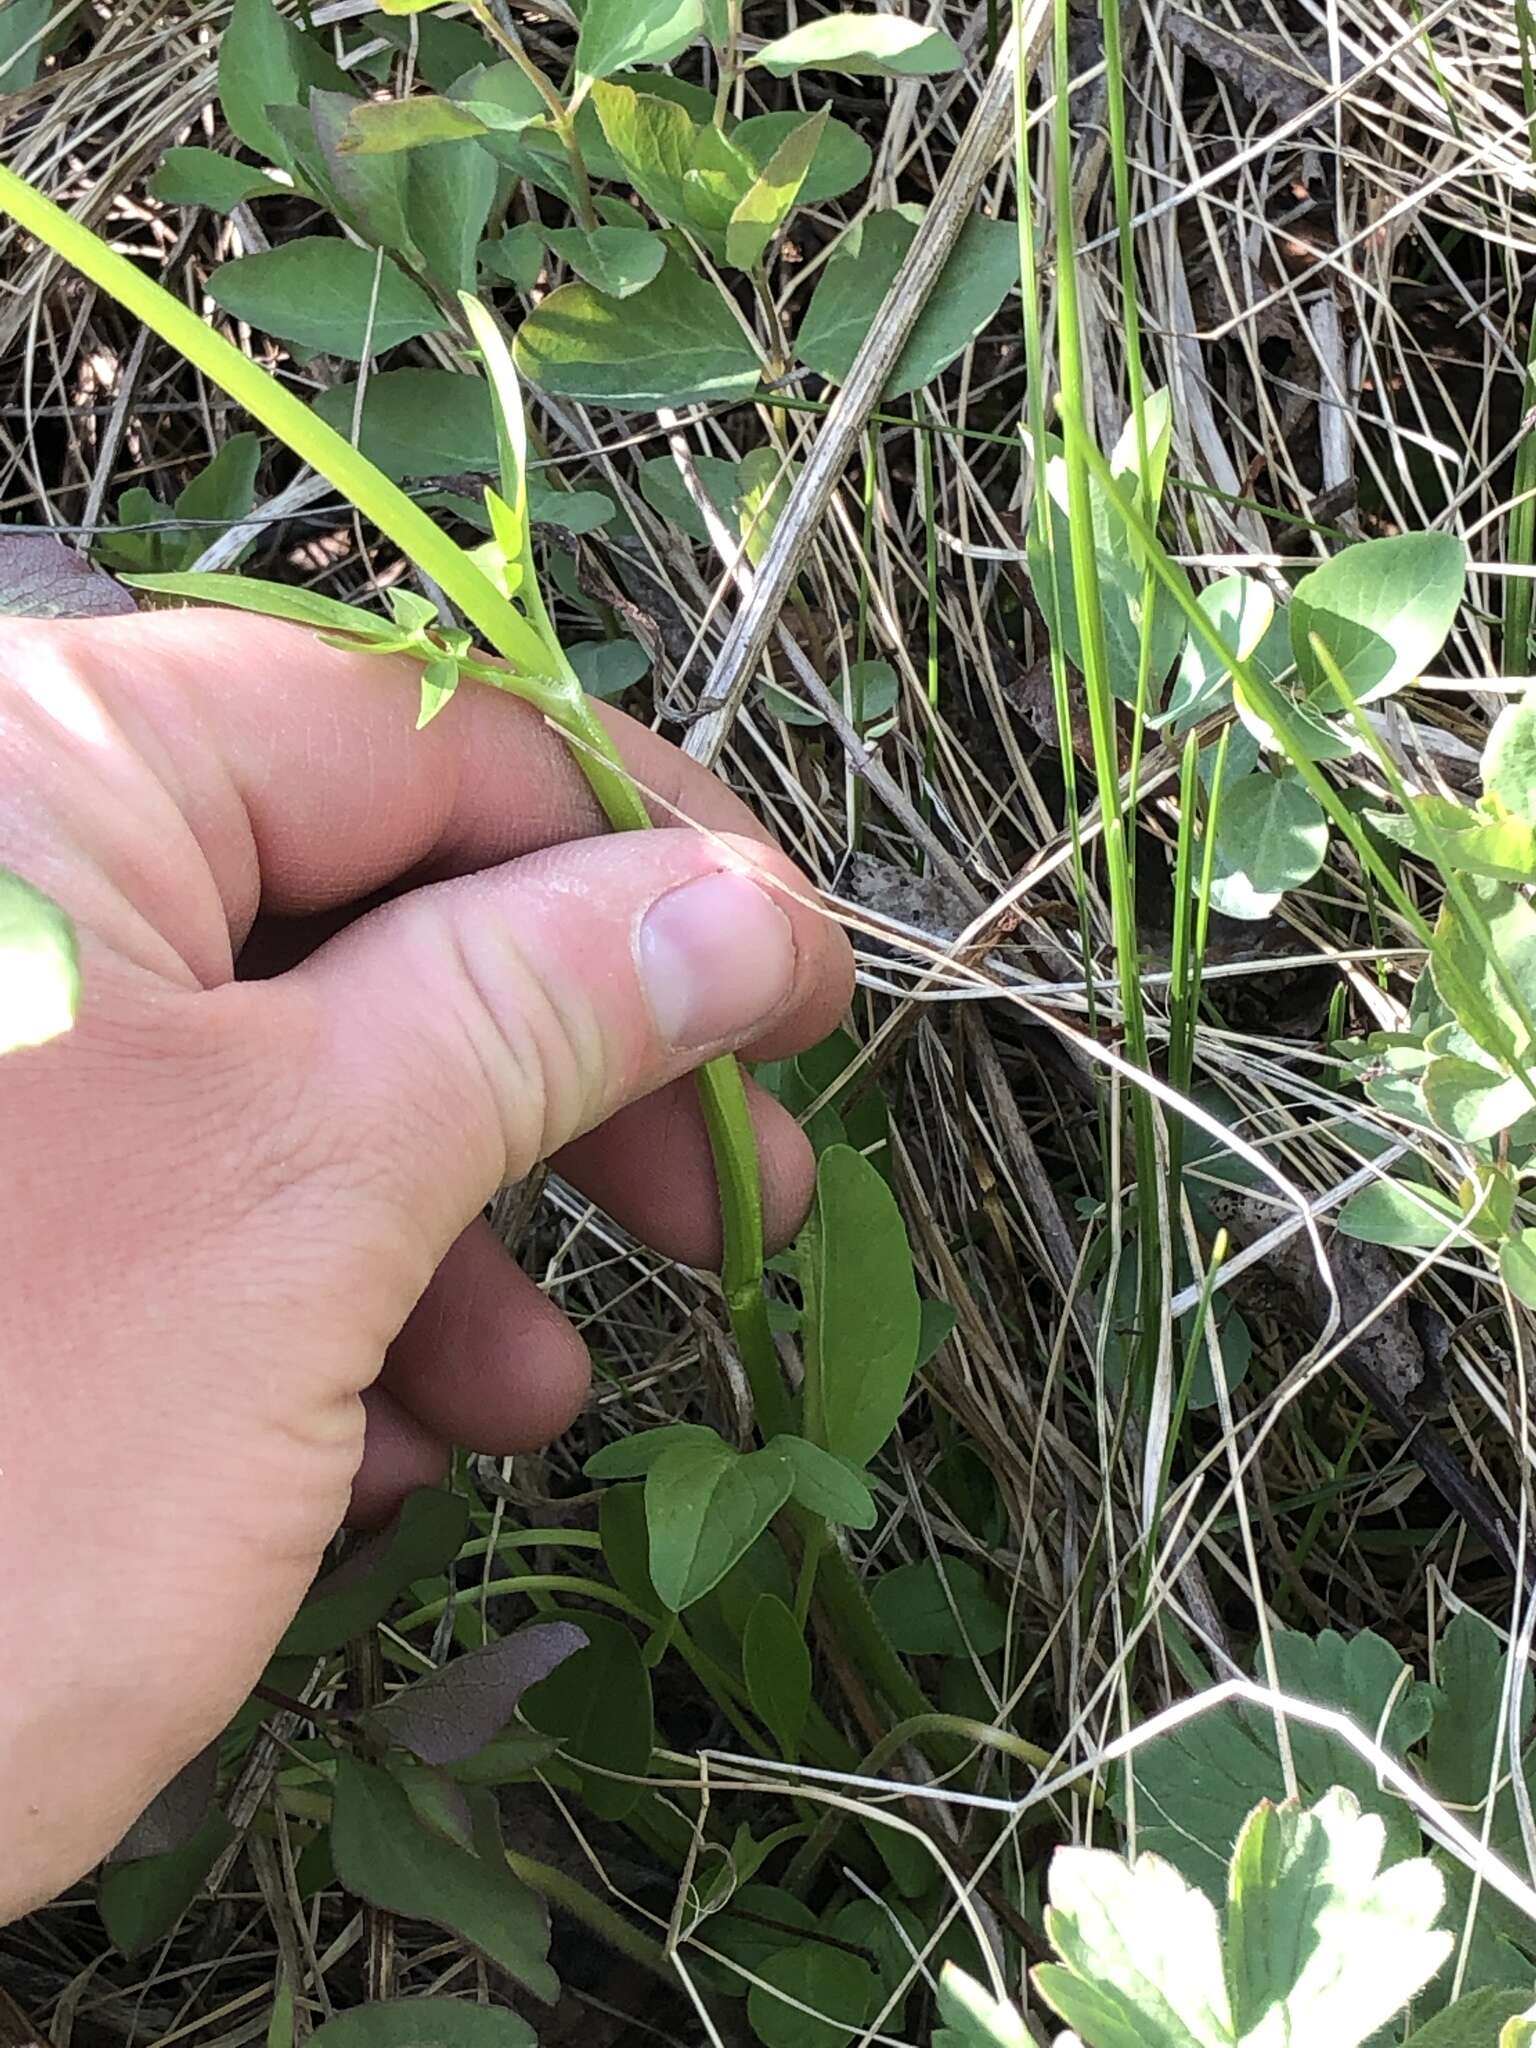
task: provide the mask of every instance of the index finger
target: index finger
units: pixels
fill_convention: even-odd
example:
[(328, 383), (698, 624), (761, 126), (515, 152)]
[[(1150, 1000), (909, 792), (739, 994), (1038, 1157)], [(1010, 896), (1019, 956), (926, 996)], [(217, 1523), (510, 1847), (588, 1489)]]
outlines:
[[(406, 878), (437, 879), (473, 871), (603, 831), (605, 821), (569, 745), (538, 711), (505, 692), (467, 683), (430, 727), (416, 732), (419, 666), (402, 658), (343, 651), (288, 623), (222, 611), (178, 610), (66, 624), (16, 621), (6, 665), (25, 682), (29, 654), (66, 671), (98, 701), (114, 727), (153, 765), (195, 834), (215, 879), (237, 949), (258, 909), (290, 916), (342, 907)], [(770, 841), (762, 825), (721, 783), (651, 731), (609, 707), (597, 707), (659, 825), (686, 824)]]

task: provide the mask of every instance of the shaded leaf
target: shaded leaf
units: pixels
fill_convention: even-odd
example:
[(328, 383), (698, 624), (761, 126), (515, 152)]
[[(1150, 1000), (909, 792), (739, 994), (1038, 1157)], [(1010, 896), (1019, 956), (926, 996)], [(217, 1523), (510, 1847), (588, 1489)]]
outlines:
[(765, 45), (748, 62), (782, 78), (805, 69), (826, 69), (853, 76), (935, 76), (957, 70), (964, 61), (958, 46), (944, 33), (898, 16), (849, 10), (805, 25)]
[(788, 1465), (791, 1474), (793, 1497), (811, 1512), (842, 1525), (860, 1529), (873, 1527), (877, 1518), (875, 1504), (862, 1474), (842, 1459), (795, 1435), (776, 1435), (765, 1448)]
[[(399, 369), (374, 374), (367, 382), (357, 443), (363, 454), (395, 481), (468, 473), (492, 476), (497, 472), (497, 437), (489, 388), (481, 378), (430, 369)], [(316, 413), (350, 441), (358, 394), (353, 384), (342, 384), (321, 393), (313, 404)]]
[(191, 1845), (207, 1821), (216, 1796), (219, 1744), (212, 1744), (185, 1766), (151, 1801), (113, 1851), (109, 1862), (128, 1862), (162, 1856)]
[(236, 138), (273, 163), (292, 169), (295, 163), (292, 147), (271, 118), (270, 108), (301, 109), (311, 87), (348, 92), (348, 80), (323, 47), (287, 21), (270, 0), (236, 0), (218, 43), (218, 90), (225, 121)]
[(497, 278), (524, 290), (531, 289), (538, 281), (544, 269), (545, 255), (544, 237), (526, 222), (491, 240), (482, 241), (477, 255), (481, 268)]
[(1315, 798), (1296, 777), (1257, 771), (1223, 790), (1217, 822), (1217, 838), (1212, 899), (1225, 914), (1235, 916), (1267, 916), (1280, 895), (1313, 879), (1327, 854), (1329, 822)]
[(667, 64), (704, 31), (703, 0), (586, 0), (576, 51), (576, 70), (587, 79), (604, 79), (633, 66)]
[(207, 280), (208, 295), (227, 312), (256, 328), (302, 348), (354, 360), (444, 326), (444, 319), (429, 297), (388, 257), (337, 237), (302, 237), (219, 266)]
[(986, 1655), (1000, 1648), (1007, 1637), (1007, 1615), (988, 1590), (978, 1567), (959, 1559), (947, 1558), (941, 1563), (928, 1559), (896, 1567), (875, 1581), (870, 1594), (872, 1608), (893, 1647), (904, 1653), (964, 1657)]
[(1492, 1624), (1468, 1607), (1451, 1620), (1436, 1649), (1435, 1676), (1438, 1695), (1426, 1753), (1426, 1768), (1430, 1784), (1442, 1800), (1458, 1808), (1477, 1809), (1507, 1768), (1512, 1722), (1516, 1748), (1522, 1751), (1532, 1726), (1533, 1682), (1529, 1670), (1521, 1671), (1517, 1695), (1505, 1707), (1510, 1655)]
[(361, 2005), (337, 2014), (314, 2030), (308, 2039), (322, 2048), (536, 2048), (537, 2036), (526, 2020), (507, 2007), (480, 2006), (451, 1997), (427, 1997)]
[(1338, 1217), (1338, 1228), (1343, 1234), (1365, 1242), (1406, 1249), (1428, 1249), (1445, 1244), (1452, 1227), (1462, 1219), (1459, 1207), (1437, 1189), (1398, 1181), (1377, 1181), (1360, 1190), (1346, 1202)]
[(575, 228), (549, 231), (544, 240), (575, 271), (578, 277), (609, 297), (622, 300), (634, 295), (657, 277), (667, 257), (667, 245), (660, 235), (650, 231), (601, 226), (591, 231)]
[(816, 1206), (801, 1239), (807, 1317), (805, 1435), (858, 1468), (866, 1465), (893, 1432), (913, 1382), (920, 1331), (920, 1310), (904, 1224), (892, 1193), (877, 1169), (848, 1145), (833, 1145), (820, 1156)]
[(669, 258), (657, 279), (623, 303), (609, 298), (582, 283), (563, 286), (546, 297), (518, 332), (516, 354), (519, 370), (551, 394), (628, 411), (745, 397), (757, 387), (761, 365), (736, 318), (717, 290), (675, 256)]
[(434, 1489), (419, 1489), (407, 1496), (393, 1525), (316, 1584), (278, 1646), (282, 1655), (319, 1655), (376, 1626), (396, 1599), (414, 1581), (440, 1573), (456, 1558), (469, 1524), (469, 1503), (459, 1495)]
[(260, 171), (210, 148), (190, 146), (167, 148), (159, 168), (148, 183), (151, 195), (166, 204), (202, 207), (223, 215), (256, 198), (281, 194), (288, 190)]
[(384, 1910), (438, 1926), (470, 1943), (547, 2004), (558, 1996), (559, 1985), (546, 1960), (549, 1922), (541, 1899), (510, 1872), (497, 1841), (494, 1854), (469, 1852), (418, 1821), (403, 1789), (386, 1770), (343, 1756), (336, 1767), (330, 1839), (338, 1879), (351, 1893)]
[(562, 1661), (587, 1645), (583, 1630), (568, 1621), (533, 1623), (498, 1641), (468, 1653), (409, 1685), (367, 1716), (370, 1728), (428, 1764), (443, 1765), (467, 1761), (507, 1727), (526, 1689), (547, 1677)]
[(586, 694), (601, 700), (613, 700), (644, 679), (652, 669), (651, 657), (638, 642), (625, 638), (613, 640), (583, 642), (569, 645), (565, 652)]
[[(875, 2005), (879, 1991), (873, 1971), (857, 1956), (821, 1943), (806, 1942), (764, 1957), (757, 1973), (765, 1982), (749, 1987), (747, 2008), (751, 2027), (764, 2048), (842, 2048), (862, 2030)], [(785, 2001), (789, 1998), (810, 2009), (810, 2014)], [(773, 1991), (785, 1993), (785, 1998), (774, 1997)]]
[(0, 868), (0, 1056), (45, 1044), (68, 1032), (75, 1022), (80, 998), (80, 977), (76, 936), (71, 919), (49, 898), (8, 869)]
[[(653, 1735), (653, 1711), (650, 1679), (631, 1629), (608, 1615), (583, 1613), (575, 1618), (589, 1642), (522, 1698), (523, 1715), (534, 1727), (560, 1739), (562, 1757), (644, 1781), (650, 1761)], [(580, 1779), (583, 1796), (596, 1814), (607, 1820), (621, 1820), (642, 1797), (642, 1785), (622, 1782), (620, 1778), (587, 1773)]]
[(495, 158), (475, 140), (434, 143), (410, 154), (406, 214), (411, 237), (433, 279), (447, 291), (471, 293), (475, 287), (478, 249), (495, 200), (500, 175)]
[(0, 9), (0, 96), (22, 91), (36, 82), (46, 45), (45, 32), (55, 0), (8, 0), (8, 4)]
[(138, 1956), (164, 1939), (194, 1900), (220, 1854), (234, 1838), (234, 1829), (220, 1810), (211, 1812), (190, 1842), (165, 1854), (111, 1865), (102, 1872), (96, 1889), (96, 1905), (111, 1941), (128, 1957)]
[(309, 95), (308, 116), (313, 142), (323, 166), (328, 197), (337, 215), (373, 246), (393, 251), (415, 264), (421, 260), (413, 241), (406, 214), (410, 169), (409, 158), (394, 156), (368, 156), (343, 151), (342, 144), (357, 103), (350, 95), (314, 89)]
[[(988, 326), (1019, 279), (1019, 251), (1016, 225), (978, 215), (969, 220), (884, 389), (887, 400), (908, 394), (934, 379)], [(844, 381), (893, 284), (918, 228), (909, 208), (871, 213), (846, 232), (825, 268), (800, 327), (795, 346), (801, 362), (836, 384)]]
[[(1502, 2027), (1526, 2014), (1531, 2005), (1531, 1987), (1522, 1989), (1485, 1988), (1473, 1991), (1408, 2035), (1404, 2048), (1491, 2048), (1496, 2041), (1503, 2048)], [(1524, 2048), (1516, 2035), (1517, 2048)]]
[(782, 1756), (788, 1761), (796, 1759), (811, 1699), (811, 1664), (802, 1629), (787, 1606), (772, 1593), (761, 1594), (749, 1613), (742, 1649), (744, 1676), (752, 1709), (773, 1735)]
[[(640, 491), (652, 508), (691, 539), (704, 544), (709, 540), (708, 530), (670, 455), (649, 458), (639, 466)], [(693, 467), (704, 492), (717, 511), (728, 531), (736, 527), (737, 465), (723, 458), (693, 455)]]

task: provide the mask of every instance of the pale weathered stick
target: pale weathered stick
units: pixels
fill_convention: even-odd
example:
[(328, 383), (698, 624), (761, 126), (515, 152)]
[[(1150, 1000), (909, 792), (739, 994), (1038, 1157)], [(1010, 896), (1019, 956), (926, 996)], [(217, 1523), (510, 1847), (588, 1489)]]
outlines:
[(886, 299), (794, 485), (755, 576), (754, 588), (733, 620), (683, 749), (693, 758), (708, 764), (717, 759), (835, 488), (857, 450), (867, 418), (878, 403), (920, 313), (937, 284), (984, 181), (1012, 138), (1016, 34), (1025, 37), (1025, 71), (1032, 71), (1044, 47), (1051, 18), (1050, 0), (1024, 0), (1017, 26), (1003, 41), (994, 68), (945, 176)]

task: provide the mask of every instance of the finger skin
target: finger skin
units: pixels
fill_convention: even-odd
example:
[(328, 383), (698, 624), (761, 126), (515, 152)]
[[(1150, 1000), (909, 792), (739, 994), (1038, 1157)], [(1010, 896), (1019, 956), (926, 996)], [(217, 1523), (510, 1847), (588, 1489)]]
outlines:
[[(565, 740), (537, 711), (505, 692), (470, 683), (425, 731), (416, 732), (419, 666), (406, 660), (340, 651), (292, 624), (207, 609), (84, 622), (7, 621), (8, 760), (72, 858), (33, 878), (88, 924), (112, 910), (142, 948), (157, 933), (174, 951), (140, 958), (209, 987), (227, 979), (257, 911), (298, 916), (355, 902), (402, 878), (460, 875), (603, 830), (605, 821)], [(661, 825), (682, 823), (767, 841), (762, 825), (717, 779), (623, 713), (596, 706)], [(127, 889), (128, 904), (78, 900), (84, 866), (115, 873)], [(9, 851), (39, 851), (34, 830)], [(212, 887), (190, 886), (199, 867)]]

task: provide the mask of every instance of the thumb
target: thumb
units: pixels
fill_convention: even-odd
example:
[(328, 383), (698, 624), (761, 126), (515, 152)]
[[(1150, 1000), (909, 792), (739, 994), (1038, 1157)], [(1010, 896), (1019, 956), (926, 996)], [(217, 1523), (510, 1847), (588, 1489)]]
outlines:
[(816, 903), (810, 885), (780, 853), (748, 840), (667, 829), (568, 844), (477, 874), (422, 888), (367, 915), (270, 988), (275, 999), (311, 1007), (307, 1081), (326, 1144), (360, 1189), (399, 1208), (433, 1265), (496, 1190), (563, 1146), (718, 1053), (749, 1048), (767, 1058), (805, 1047), (831, 1030), (851, 996), (851, 957), (843, 933)]

